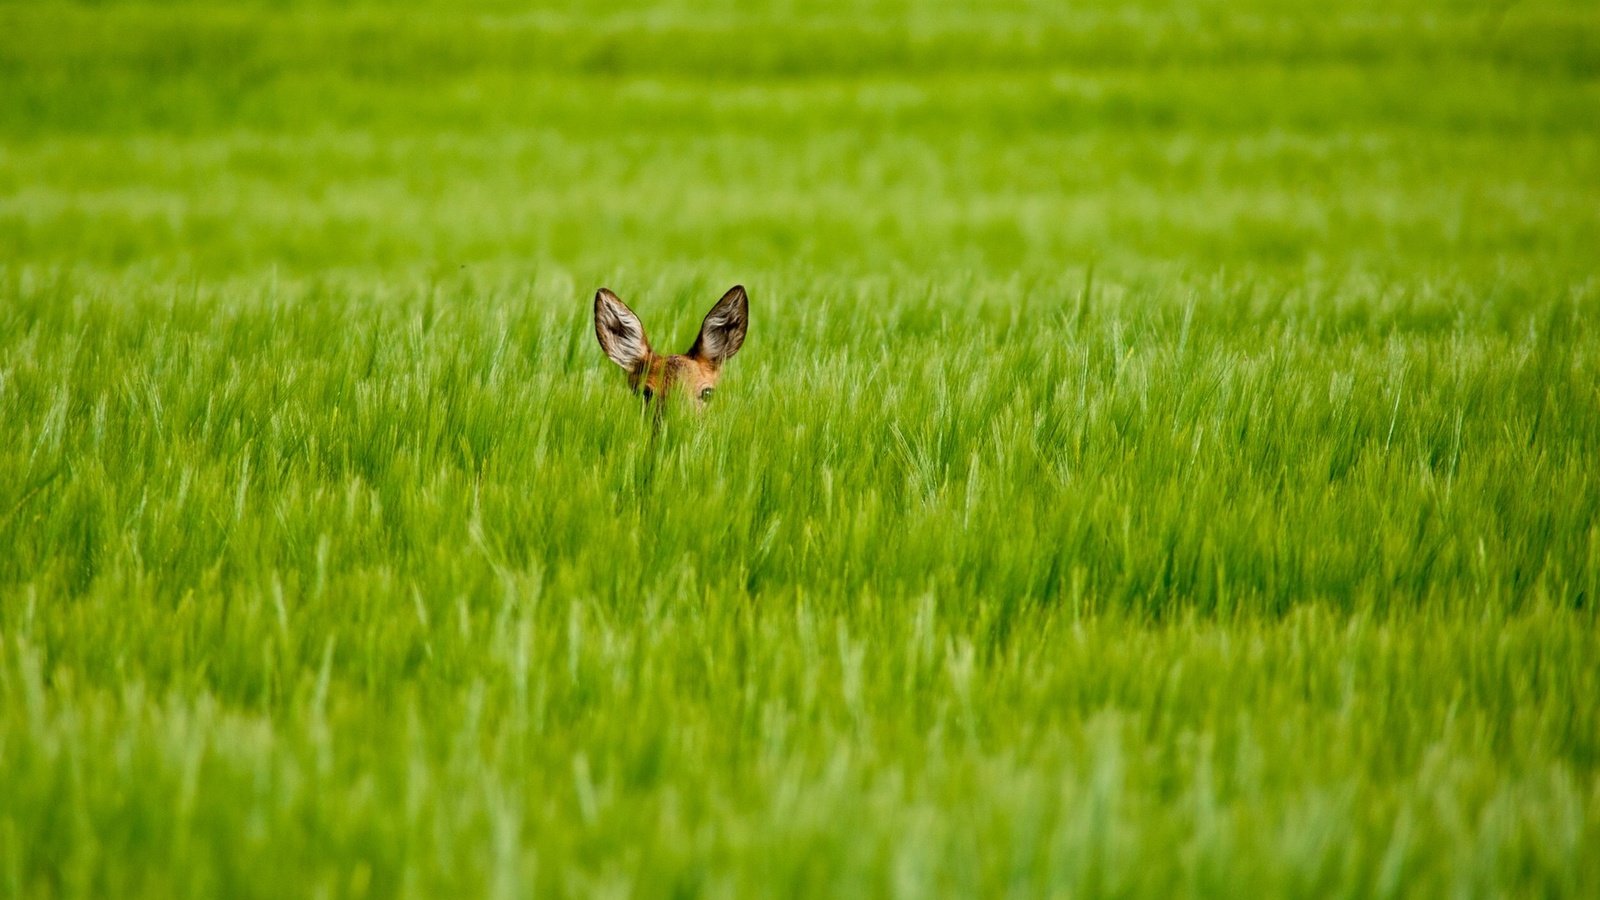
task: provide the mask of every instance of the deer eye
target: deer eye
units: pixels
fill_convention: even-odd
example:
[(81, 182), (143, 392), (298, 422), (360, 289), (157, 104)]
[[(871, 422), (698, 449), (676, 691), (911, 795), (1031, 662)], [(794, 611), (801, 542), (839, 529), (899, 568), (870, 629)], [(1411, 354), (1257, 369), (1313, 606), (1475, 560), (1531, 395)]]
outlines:
[(712, 397), (714, 390), (712, 387), (705, 387), (700, 392), (699, 397), (702, 402), (708, 401)]

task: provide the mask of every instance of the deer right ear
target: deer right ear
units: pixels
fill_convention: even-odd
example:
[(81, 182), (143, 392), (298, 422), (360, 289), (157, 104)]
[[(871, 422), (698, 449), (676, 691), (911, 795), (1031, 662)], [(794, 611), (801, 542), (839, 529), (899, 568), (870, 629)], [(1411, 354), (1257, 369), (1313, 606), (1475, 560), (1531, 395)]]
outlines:
[(700, 332), (687, 355), (697, 359), (703, 359), (715, 366), (719, 366), (738, 351), (743, 344), (748, 326), (748, 298), (743, 285), (736, 285), (724, 295), (705, 317)]
[(642, 368), (652, 352), (639, 319), (616, 295), (603, 287), (595, 294), (594, 309), (594, 320), (596, 336), (602, 349), (611, 360), (627, 371), (634, 372)]

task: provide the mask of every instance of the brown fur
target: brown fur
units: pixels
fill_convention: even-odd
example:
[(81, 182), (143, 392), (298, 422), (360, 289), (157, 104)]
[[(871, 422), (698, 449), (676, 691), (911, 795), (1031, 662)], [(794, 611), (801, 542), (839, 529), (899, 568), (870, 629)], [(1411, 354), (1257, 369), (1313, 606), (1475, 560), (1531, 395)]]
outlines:
[(613, 293), (603, 288), (595, 296), (595, 324), (597, 339), (608, 356), (627, 371), (629, 387), (648, 401), (665, 398), (680, 388), (685, 389), (695, 406), (702, 406), (719, 380), (723, 363), (741, 348), (748, 326), (748, 299), (743, 286), (734, 286), (708, 313), (694, 343), (686, 354), (662, 355), (653, 350), (636, 315)]

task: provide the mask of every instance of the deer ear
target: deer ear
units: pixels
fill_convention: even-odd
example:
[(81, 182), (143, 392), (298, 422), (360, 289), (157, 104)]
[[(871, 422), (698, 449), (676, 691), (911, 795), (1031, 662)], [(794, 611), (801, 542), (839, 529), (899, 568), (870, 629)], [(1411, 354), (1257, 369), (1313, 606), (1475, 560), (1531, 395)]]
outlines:
[(748, 326), (748, 298), (743, 286), (735, 285), (714, 306), (704, 319), (699, 334), (687, 355), (718, 365), (735, 354), (743, 344)]
[(596, 336), (602, 349), (611, 360), (629, 372), (634, 372), (641, 368), (652, 352), (641, 323), (636, 315), (614, 294), (603, 287), (595, 294), (594, 309), (594, 320)]

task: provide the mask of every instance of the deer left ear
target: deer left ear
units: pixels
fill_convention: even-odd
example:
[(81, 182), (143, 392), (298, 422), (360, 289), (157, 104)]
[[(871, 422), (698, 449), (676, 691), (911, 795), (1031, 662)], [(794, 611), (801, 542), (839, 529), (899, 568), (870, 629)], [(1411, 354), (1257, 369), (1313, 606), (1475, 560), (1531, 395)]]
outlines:
[(746, 292), (742, 285), (735, 285), (717, 302), (704, 319), (699, 334), (687, 355), (717, 365), (730, 358), (742, 347), (748, 327), (748, 300)]
[(619, 366), (631, 373), (641, 369), (653, 353), (638, 317), (615, 294), (602, 287), (595, 296), (594, 321), (597, 339), (606, 355)]

